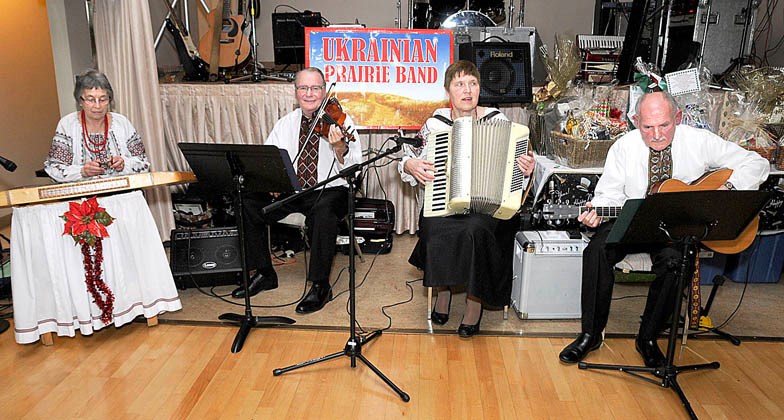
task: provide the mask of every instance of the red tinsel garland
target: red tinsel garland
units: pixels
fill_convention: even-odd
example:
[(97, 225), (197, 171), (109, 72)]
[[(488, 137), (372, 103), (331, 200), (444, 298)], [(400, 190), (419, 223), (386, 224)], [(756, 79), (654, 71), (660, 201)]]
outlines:
[(107, 324), (112, 321), (114, 305), (114, 294), (102, 279), (102, 269), (103, 257), (102, 238), (109, 236), (106, 226), (110, 225), (114, 220), (103, 208), (98, 205), (96, 196), (79, 203), (75, 202), (69, 203), (69, 210), (60, 217), (66, 222), (63, 234), (71, 235), (76, 244), (80, 244), (85, 272), (85, 281), (88, 291), (101, 312), (101, 321)]
[(114, 302), (114, 296), (112, 292), (102, 279), (102, 264), (103, 260), (102, 243), (102, 238), (96, 238), (94, 245), (90, 246), (87, 242), (83, 243), (81, 247), (85, 272), (85, 281), (88, 289), (96, 304), (101, 310), (101, 321), (107, 324), (112, 321)]

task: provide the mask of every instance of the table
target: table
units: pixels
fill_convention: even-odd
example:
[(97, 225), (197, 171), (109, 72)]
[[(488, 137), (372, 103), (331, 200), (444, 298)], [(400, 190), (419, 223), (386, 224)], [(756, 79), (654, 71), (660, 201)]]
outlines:
[[(85, 336), (106, 326), (100, 319), (101, 312), (86, 289), (81, 251), (70, 236), (62, 235), (64, 222), (60, 217), (70, 208), (67, 202), (56, 203), (14, 207), (12, 221), (11, 254), (12, 265), (11, 270), (15, 339), (20, 344), (36, 342), (42, 335), (50, 333), (73, 337), (77, 330)], [(103, 240), (103, 279), (115, 295), (113, 324), (118, 327), (130, 322), (140, 314), (149, 319), (163, 312), (180, 310), (182, 307), (157, 229), (141, 190), (125, 193), (99, 197), (98, 202), (115, 220), (107, 229), (110, 236)]]

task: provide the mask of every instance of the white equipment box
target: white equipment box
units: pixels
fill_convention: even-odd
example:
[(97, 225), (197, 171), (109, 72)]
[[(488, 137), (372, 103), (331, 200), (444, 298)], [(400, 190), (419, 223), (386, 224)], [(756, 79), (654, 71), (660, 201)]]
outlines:
[(570, 239), (566, 231), (521, 231), (516, 234), (513, 267), (513, 282), (511, 305), (521, 319), (572, 319), (581, 317), (581, 298), (582, 253), (588, 239)]

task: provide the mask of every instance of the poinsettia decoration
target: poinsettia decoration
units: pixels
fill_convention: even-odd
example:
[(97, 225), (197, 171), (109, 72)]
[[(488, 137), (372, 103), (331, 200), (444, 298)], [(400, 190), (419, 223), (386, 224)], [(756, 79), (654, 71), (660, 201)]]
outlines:
[(102, 279), (102, 264), (103, 260), (102, 239), (110, 237), (106, 227), (112, 224), (114, 219), (97, 203), (97, 197), (93, 197), (80, 202), (69, 202), (69, 210), (60, 217), (65, 221), (63, 235), (70, 235), (74, 240), (76, 244), (81, 246), (85, 271), (85, 280), (88, 290), (101, 312), (101, 320), (108, 324), (112, 320), (114, 297), (110, 289)]

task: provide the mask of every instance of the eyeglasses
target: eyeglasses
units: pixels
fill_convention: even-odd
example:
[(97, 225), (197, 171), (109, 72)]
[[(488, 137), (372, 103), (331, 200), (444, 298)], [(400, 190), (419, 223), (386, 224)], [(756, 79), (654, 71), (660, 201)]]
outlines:
[(316, 86), (298, 86), (297, 85), (296, 90), (301, 93), (305, 93), (309, 91), (311, 91), (314, 93), (318, 94), (322, 92), (324, 88), (324, 85), (318, 85)]
[(111, 100), (107, 97), (99, 97), (101, 98), (89, 97), (86, 98), (84, 97), (79, 98), (84, 102), (87, 103), (92, 103), (98, 105), (104, 105), (106, 104)]

